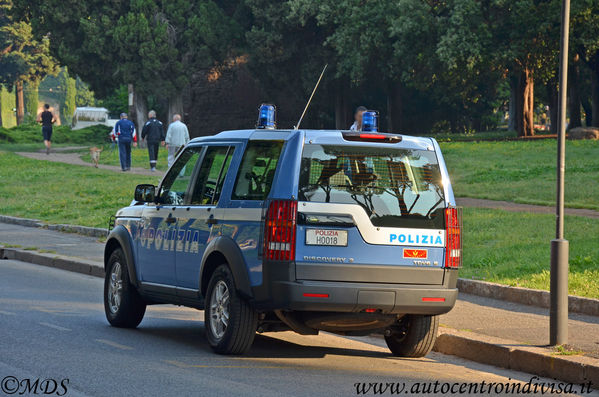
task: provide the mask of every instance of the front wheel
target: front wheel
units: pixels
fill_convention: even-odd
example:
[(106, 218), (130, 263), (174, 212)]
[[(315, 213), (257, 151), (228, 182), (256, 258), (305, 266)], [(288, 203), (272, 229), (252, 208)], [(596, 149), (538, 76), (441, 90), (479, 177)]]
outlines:
[(393, 355), (403, 357), (425, 357), (432, 349), (436, 340), (439, 321), (439, 316), (423, 315), (406, 315), (398, 320), (397, 324), (392, 328), (392, 333), (385, 337), (386, 342)]
[(112, 252), (106, 267), (105, 283), (104, 288), (104, 304), (106, 317), (110, 324), (117, 327), (128, 328), (136, 328), (142, 320), (146, 309), (146, 304), (140, 296), (134, 286), (129, 281), (126, 258), (123, 252), (120, 248)]
[(220, 354), (244, 354), (252, 345), (257, 327), (258, 317), (257, 313), (246, 300), (239, 296), (236, 290), (231, 271), (227, 265), (223, 264), (216, 268), (210, 280), (206, 293), (205, 326), (207, 339), (214, 351)]

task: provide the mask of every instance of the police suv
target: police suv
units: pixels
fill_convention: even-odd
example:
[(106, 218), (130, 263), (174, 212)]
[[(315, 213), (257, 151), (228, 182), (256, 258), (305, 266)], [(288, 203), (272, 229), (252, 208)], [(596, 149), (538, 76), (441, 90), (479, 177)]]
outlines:
[(383, 334), (393, 355), (416, 358), (428, 354), (435, 342), (440, 314), (448, 312), (456, 302), (458, 269), (461, 265), (461, 213), (456, 206), (448, 174), (439, 146), (434, 139), (376, 132), (376, 112), (365, 112), (362, 131), (274, 129), (274, 107), (262, 106), (257, 129), (222, 132), (216, 135), (194, 139), (183, 149), (158, 186), (137, 185), (133, 204), (118, 211), (105, 247), (105, 277), (104, 298), (106, 317), (112, 326), (137, 328), (148, 305), (170, 303), (204, 310), (206, 339), (218, 354), (240, 354), (250, 349), (256, 332), (292, 331), (309, 336), (323, 331), (344, 335)]

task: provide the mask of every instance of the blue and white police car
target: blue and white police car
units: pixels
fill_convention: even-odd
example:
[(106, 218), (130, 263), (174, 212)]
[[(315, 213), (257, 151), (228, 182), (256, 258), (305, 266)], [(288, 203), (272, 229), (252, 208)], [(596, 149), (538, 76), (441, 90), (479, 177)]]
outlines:
[(318, 334), (319, 330), (344, 335), (383, 334), (393, 355), (418, 358), (427, 354), (435, 342), (440, 314), (448, 312), (456, 303), (458, 269), (462, 264), (461, 213), (456, 206), (449, 177), (439, 146), (434, 139), (377, 132), (375, 112), (365, 112), (362, 131), (275, 129), (273, 106), (263, 106), (257, 129), (222, 132), (216, 135), (194, 139), (183, 149), (158, 186), (138, 185), (132, 205), (119, 210), (105, 246), (105, 277), (104, 298), (106, 317), (112, 326), (136, 328), (141, 322), (148, 304), (177, 304), (204, 310), (206, 339), (218, 354), (240, 354), (250, 349), (256, 333), (292, 330), (301, 334)]

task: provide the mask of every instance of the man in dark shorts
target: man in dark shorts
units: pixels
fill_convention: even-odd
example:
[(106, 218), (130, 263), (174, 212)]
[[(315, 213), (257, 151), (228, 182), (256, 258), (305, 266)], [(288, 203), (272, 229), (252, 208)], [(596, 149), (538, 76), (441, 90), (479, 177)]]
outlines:
[(149, 154), (150, 170), (154, 172), (156, 171), (156, 167), (158, 156), (159, 145), (165, 146), (165, 131), (162, 122), (156, 119), (156, 112), (152, 110), (148, 113), (149, 121), (143, 126), (141, 138), (146, 140)]
[(52, 127), (56, 120), (53, 114), (49, 109), (50, 108), (49, 104), (45, 104), (43, 110), (38, 117), (37, 121), (42, 123), (42, 131), (45, 147), (46, 145), (46, 154), (49, 154), (51, 146)]

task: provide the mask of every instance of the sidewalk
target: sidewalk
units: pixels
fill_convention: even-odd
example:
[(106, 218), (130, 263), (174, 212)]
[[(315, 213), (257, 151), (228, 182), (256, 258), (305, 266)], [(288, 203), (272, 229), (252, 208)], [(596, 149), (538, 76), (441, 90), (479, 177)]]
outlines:
[[(440, 318), (440, 332), (445, 339), (444, 346), (439, 346), (440, 351), (475, 360), (477, 351), (485, 351), (480, 345), (481, 341), (492, 347), (531, 350), (538, 350), (537, 356), (548, 360), (548, 366), (553, 369), (556, 360), (562, 359), (577, 362), (591, 363), (599, 368), (599, 317), (570, 313), (569, 320), (569, 341), (568, 348), (581, 352), (574, 355), (561, 355), (551, 349), (536, 349), (549, 344), (549, 314), (547, 309), (461, 293), (454, 309)], [(24, 249), (34, 248), (21, 255), (26, 262), (33, 255), (37, 255), (37, 259), (30, 261), (53, 266), (60, 261), (59, 267), (94, 275), (100, 275), (103, 267), (103, 252), (104, 244), (93, 237), (36, 228), (0, 223), (0, 246)], [(499, 361), (494, 363), (494, 358), (486, 354), (482, 361), (499, 366), (506, 366)], [(92, 271), (81, 271), (82, 267), (93, 267)], [(472, 343), (462, 346), (464, 340)], [(454, 351), (461, 348), (462, 352)]]
[[(526, 212), (548, 214), (555, 214), (555, 207), (551, 206), (523, 204), (508, 201), (481, 199), (460, 197), (456, 197), (456, 203), (458, 206), (478, 208), (484, 208), (495, 209), (513, 212)], [(599, 218), (599, 211), (589, 209), (573, 208), (565, 208), (566, 215), (580, 216), (582, 217)]]
[(33, 227), (22, 226), (5, 223), (0, 222), (0, 245), (23, 249), (36, 248), (42, 252), (89, 260), (100, 263), (103, 267), (103, 258), (104, 244), (94, 237), (90, 237), (72, 233), (65, 233)]
[[(440, 318), (440, 325), (458, 330), (517, 341), (525, 345), (540, 346), (545, 346), (549, 344), (549, 310), (541, 308), (466, 294), (461, 293), (454, 309)], [(569, 330), (568, 347), (584, 352), (587, 356), (599, 359), (599, 317), (585, 315), (574, 313), (569, 313)]]
[[(81, 158), (81, 153), (67, 153), (55, 151), (48, 155), (40, 152), (16, 152), (17, 155), (37, 160), (57, 162), (75, 165), (94, 167), (94, 163), (83, 161)], [(160, 170), (153, 172), (148, 169), (136, 167), (134, 167), (128, 172), (133, 174), (162, 177), (165, 172)], [(122, 172), (120, 166), (116, 166), (103, 164), (99, 164), (97, 168), (118, 172)]]

